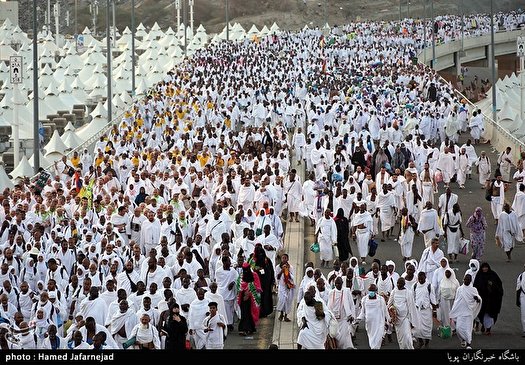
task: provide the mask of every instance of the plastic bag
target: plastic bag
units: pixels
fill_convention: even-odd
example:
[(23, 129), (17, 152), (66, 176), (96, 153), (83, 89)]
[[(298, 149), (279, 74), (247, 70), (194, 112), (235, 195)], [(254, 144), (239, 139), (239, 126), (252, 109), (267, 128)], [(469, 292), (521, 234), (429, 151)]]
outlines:
[(461, 238), (460, 241), (460, 248), (459, 253), (464, 255), (468, 254), (469, 250), (469, 248), (470, 240), (463, 238)]
[(450, 338), (452, 333), (451, 328), (450, 326), (442, 326), (438, 327), (438, 337), (441, 337), (442, 339), (446, 339)]
[(339, 258), (339, 253), (338, 246), (336, 245), (334, 245), (332, 246), (334, 258)]
[(320, 248), (318, 243), (316, 242), (314, 242), (310, 247), (310, 251), (315, 252), (313, 253), (317, 253), (320, 252)]

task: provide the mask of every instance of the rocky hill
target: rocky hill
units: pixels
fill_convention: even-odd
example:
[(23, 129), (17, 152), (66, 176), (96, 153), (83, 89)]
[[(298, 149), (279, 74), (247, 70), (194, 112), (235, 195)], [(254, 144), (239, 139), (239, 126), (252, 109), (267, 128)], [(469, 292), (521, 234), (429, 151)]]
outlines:
[[(229, 12), (230, 22), (239, 22), (246, 30), (253, 24), (259, 27), (265, 24), (269, 26), (275, 21), (281, 28), (298, 29), (307, 24), (314, 27), (321, 25), (326, 21), (331, 25), (344, 23), (358, 19), (384, 20), (399, 19), (401, 1), (401, 16), (422, 17), (424, 0), (229, 0)], [(149, 28), (157, 21), (163, 30), (176, 24), (175, 0), (135, 0), (136, 24), (142, 23)], [(77, 3), (77, 31), (81, 31), (87, 26), (92, 30), (93, 22), (88, 5), (96, 0), (50, 0), (52, 5), (57, 1), (61, 2), (61, 32), (75, 34), (74, 23), (75, 3)], [(208, 32), (216, 32), (224, 29), (226, 13), (225, 8), (226, 0), (195, 0), (195, 25), (203, 24)], [(462, 2), (466, 13), (479, 12), (489, 12), (490, 0), (469, 1), (461, 0), (434, 0), (434, 14), (461, 13)], [(131, 19), (131, 0), (114, 0), (116, 4), (116, 17), (117, 27), (121, 30), (130, 25)], [(22, 29), (26, 31), (32, 27), (32, 0), (20, 0), (20, 21)], [(505, 11), (525, 8), (525, 0), (494, 0), (494, 11)], [(98, 29), (104, 33), (106, 0), (98, 0), (99, 13), (96, 20)], [(47, 1), (40, 1), (39, 20), (43, 24)], [(430, 0), (427, 0), (427, 16), (430, 17)], [(70, 14), (68, 27), (65, 14), (69, 10)]]

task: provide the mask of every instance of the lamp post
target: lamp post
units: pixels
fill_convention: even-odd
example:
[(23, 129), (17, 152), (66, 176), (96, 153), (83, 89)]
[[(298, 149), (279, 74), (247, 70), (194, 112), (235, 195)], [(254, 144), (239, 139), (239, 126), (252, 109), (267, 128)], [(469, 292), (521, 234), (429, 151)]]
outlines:
[(226, 0), (226, 34), (226, 40), (229, 41), (229, 0)]
[(90, 5), (89, 10), (90, 8), (90, 12), (92, 15), (93, 33), (95, 37), (96, 35), (96, 31), (98, 11), (98, 0), (94, 0)]
[(113, 35), (113, 48), (116, 48), (116, 13), (115, 4), (115, 0), (112, 0), (112, 17)]
[(426, 58), (427, 38), (427, 17), (426, 8), (427, 0), (423, 0), (423, 20), (424, 40), (424, 46), (423, 50), (424, 64), (426, 64)]
[(108, 106), (107, 111), (107, 122), (110, 123), (112, 119), (112, 70), (111, 61), (112, 53), (110, 37), (110, 0), (106, 0), (106, 27), (107, 65), (107, 102)]
[(190, 18), (190, 27), (192, 35), (194, 34), (194, 0), (188, 0), (189, 4)]
[(492, 87), (492, 117), (494, 122), (497, 122), (496, 117), (496, 110), (497, 106), (496, 95), (496, 80), (495, 57), (495, 52), (494, 29), (494, 23), (493, 4), (493, 0), (490, 0), (490, 15), (491, 37), (491, 65)]
[(431, 0), (431, 13), (432, 33), (432, 68), (436, 67), (435, 66), (435, 57), (436, 59), (435, 50), (435, 28), (434, 11), (433, 0)]
[(74, 7), (75, 5), (74, 12), (74, 34), (78, 34), (78, 29), (77, 24), (78, 26), (77, 20), (77, 16), (78, 0), (75, 0), (75, 2)]
[(185, 58), (187, 55), (187, 9), (186, 2), (183, 0), (182, 3), (183, 18), (184, 34), (184, 52)]
[(37, 0), (33, 0), (33, 132), (34, 136), (33, 141), (34, 173), (37, 174), (40, 166), (39, 155), (40, 148), (39, 123), (39, 118), (38, 79), (39, 72), (38, 57), (38, 45), (37, 38), (38, 30), (37, 7)]
[(399, 22), (401, 22), (402, 14), (401, 16), (402, 10), (402, 0), (400, 0), (399, 3)]
[(55, 33), (56, 31), (55, 41), (58, 47), (60, 47), (59, 36), (59, 25), (60, 9), (60, 5), (58, 2), (53, 6), (53, 10), (55, 18)]
[(410, 1), (407, 1), (407, 17), (409, 20), (410, 16)]
[(132, 56), (131, 54), (132, 62), (132, 98), (135, 94), (135, 67), (136, 69), (135, 60), (135, 0), (131, 0), (131, 48)]
[(47, 0), (47, 12), (46, 23), (47, 31), (48, 33), (52, 33), (51, 30), (51, 0)]
[(176, 15), (177, 21), (177, 36), (179, 32), (180, 31), (181, 19), (180, 10), (181, 12), (181, 0), (175, 0)]

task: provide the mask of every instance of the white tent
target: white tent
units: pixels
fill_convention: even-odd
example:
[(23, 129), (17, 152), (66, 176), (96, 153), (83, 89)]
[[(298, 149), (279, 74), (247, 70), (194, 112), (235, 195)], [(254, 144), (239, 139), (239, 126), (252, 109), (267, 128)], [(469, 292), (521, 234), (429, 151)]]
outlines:
[(45, 156), (47, 157), (49, 154), (54, 153), (58, 153), (64, 155), (67, 149), (67, 147), (62, 140), (59, 135), (58, 130), (55, 130), (50, 140), (46, 146), (45, 145), (44, 149), (46, 152)]
[(66, 150), (71, 150), (76, 148), (83, 144), (83, 140), (79, 137), (77, 136), (74, 130), (65, 130), (64, 134), (61, 137), (62, 140), (67, 148)]
[(51, 110), (60, 111), (64, 110), (71, 111), (73, 105), (68, 105), (64, 104), (62, 99), (61, 99), (59, 90), (55, 85), (55, 83), (51, 83), (44, 93), (45, 94), (44, 101), (48, 106)]
[(23, 154), (19, 163), (15, 168), (9, 175), (12, 177), (12, 181), (14, 181), (19, 178), (29, 177), (33, 177), (34, 173), (33, 169), (29, 163), (27, 157)]
[(3, 191), (7, 188), (12, 189), (14, 188), (14, 185), (7, 175), (3, 165), (1, 163), (0, 166), (0, 191), (4, 192)]
[[(40, 150), (39, 151), (39, 165), (44, 168), (46, 168), (50, 166), (51, 164), (44, 156)], [(33, 154), (28, 161), (31, 166), (34, 167), (34, 154)]]

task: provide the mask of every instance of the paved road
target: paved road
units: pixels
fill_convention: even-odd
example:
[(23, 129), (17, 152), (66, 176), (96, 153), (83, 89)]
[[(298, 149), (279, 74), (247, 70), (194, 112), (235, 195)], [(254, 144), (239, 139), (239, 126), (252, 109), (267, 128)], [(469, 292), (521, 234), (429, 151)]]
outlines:
[[(474, 173), (471, 180), (467, 180), (465, 189), (459, 189), (458, 184), (451, 184), (452, 191), (458, 195), (463, 216), (464, 224), (477, 206), (481, 206), (487, 218), (488, 226), (484, 259), (490, 263), (492, 269), (498, 273), (504, 285), (504, 295), (502, 309), (497, 322), (493, 328), (491, 336), (486, 336), (475, 332), (472, 344), (473, 348), (490, 349), (509, 348), (516, 349), (525, 347), (525, 338), (521, 337), (522, 332), (520, 319), (519, 308), (515, 306), (515, 290), (516, 278), (523, 270), (523, 265), (525, 261), (525, 245), (517, 245), (512, 254), (514, 260), (510, 263), (506, 263), (506, 257), (502, 249), (497, 247), (494, 240), (495, 228), (490, 209), (490, 203), (484, 199), (484, 192), (478, 182), (478, 175)], [(398, 243), (391, 239), (384, 242), (378, 242), (380, 246), (375, 257), (384, 262), (388, 259), (393, 259), (399, 269), (403, 263)], [(460, 349), (460, 342), (456, 336), (445, 341), (438, 337), (435, 328), (430, 347), (436, 349)], [(458, 263), (453, 263), (450, 267), (457, 268), (456, 275), (460, 283), (467, 268), (470, 257), (460, 255)], [(478, 156), (482, 149), (486, 151), (492, 163), (494, 172), (498, 153), (493, 153), (490, 145), (475, 146)], [(357, 335), (357, 349), (369, 349), (363, 325), (360, 330)], [(424, 245), (421, 237), (416, 237), (414, 242), (413, 257), (419, 261)], [(303, 262), (314, 261), (317, 267), (321, 266), (319, 256), (307, 251)], [(305, 233), (305, 245), (306, 249), (313, 241), (313, 231), (309, 226)], [(515, 192), (515, 184), (512, 184), (507, 193), (507, 198), (511, 203)], [(394, 342), (385, 344), (384, 349), (398, 349), (395, 337)], [(356, 243), (350, 242), (354, 253), (358, 253)], [(442, 194), (444, 190), (442, 183), (438, 194)], [(465, 141), (466, 137), (460, 138), (460, 145)], [(325, 276), (331, 269), (323, 269)], [(398, 232), (398, 224), (393, 232)], [(469, 231), (464, 227), (467, 236)], [(303, 277), (302, 272), (297, 277)], [(368, 262), (372, 261), (369, 256)], [(397, 270), (401, 275), (401, 270)]]
[[(467, 180), (465, 189), (459, 189), (458, 184), (452, 184), (451, 189), (459, 196), (464, 222), (477, 206), (481, 206), (487, 217), (488, 227), (484, 258), (499, 275), (503, 281), (505, 293), (501, 312), (497, 322), (493, 328), (491, 336), (486, 336), (475, 332), (472, 344), (474, 348), (489, 349), (499, 349), (503, 348), (520, 349), (525, 346), (525, 338), (520, 337), (522, 332), (519, 311), (515, 304), (515, 284), (516, 278), (523, 270), (523, 265), (525, 261), (525, 245), (518, 245), (513, 252), (513, 259), (512, 263), (507, 263), (505, 253), (496, 246), (494, 241), (495, 227), (490, 210), (490, 203), (484, 199), (484, 191), (480, 187), (475, 172), (471, 180)], [(272, 340), (272, 333), (275, 319), (273, 314), (267, 318), (261, 319), (256, 333), (251, 337), (242, 337), (238, 335), (236, 330), (231, 333), (225, 343), (225, 349), (267, 349)], [(398, 243), (391, 239), (381, 243), (376, 256), (382, 263), (389, 259), (393, 259), (399, 268), (403, 265)], [(460, 349), (460, 343), (456, 336), (444, 341), (437, 336), (437, 332), (434, 328), (433, 338), (429, 347), (435, 349)], [(313, 261), (320, 267), (319, 254), (315, 255), (308, 250), (309, 245), (313, 242), (313, 229), (306, 223), (305, 234), (305, 243), (304, 262)], [(459, 256), (459, 262), (450, 265), (457, 270), (456, 274), (460, 282), (466, 270), (470, 256)], [(368, 349), (368, 342), (363, 325), (357, 334), (356, 345), (357, 349)], [(498, 154), (493, 152), (490, 145), (475, 146), (478, 156), (482, 149), (486, 151), (493, 165), (494, 170)], [(416, 237), (414, 244), (413, 257), (419, 260), (424, 247), (422, 237)], [(392, 343), (385, 342), (384, 349), (398, 349), (395, 335)], [(512, 201), (515, 191), (515, 183), (507, 191), (507, 199)], [(303, 268), (297, 268), (297, 278), (303, 278)], [(357, 253), (357, 246), (352, 242), (352, 251)], [(444, 193), (444, 189), (441, 183), (438, 194)], [(324, 275), (328, 274), (331, 269), (323, 269)], [(467, 137), (465, 137), (459, 140), (461, 145)], [(394, 231), (398, 232), (397, 225)]]

